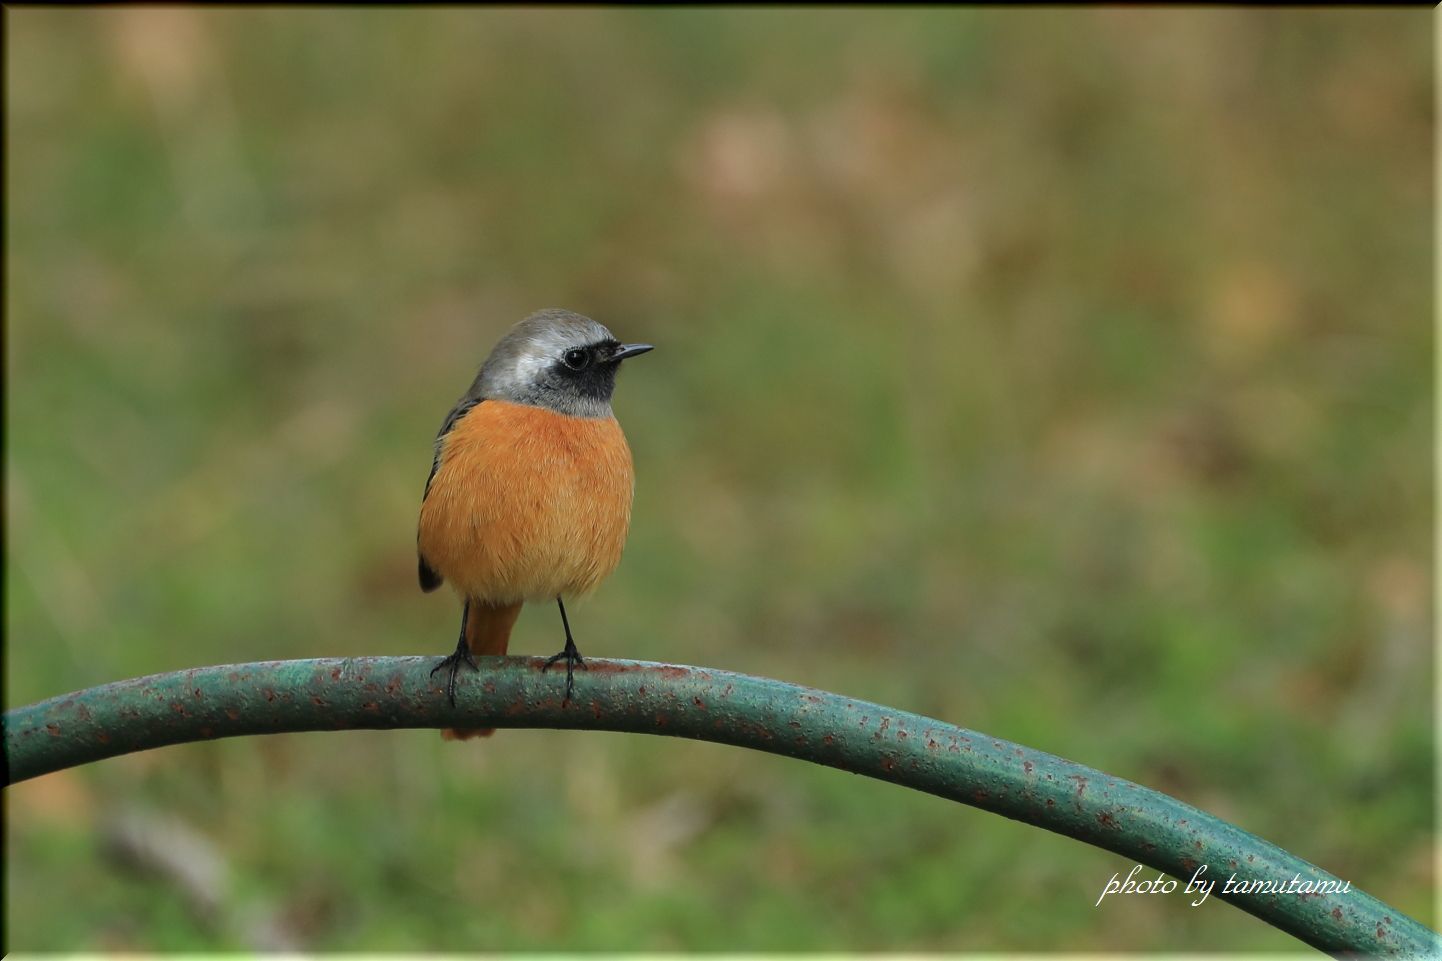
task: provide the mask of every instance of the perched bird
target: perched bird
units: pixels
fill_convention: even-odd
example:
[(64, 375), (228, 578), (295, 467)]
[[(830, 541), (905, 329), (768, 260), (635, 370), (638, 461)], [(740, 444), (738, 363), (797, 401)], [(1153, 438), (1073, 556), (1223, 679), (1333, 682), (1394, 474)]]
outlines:
[[(571, 633), (562, 598), (588, 593), (617, 567), (628, 530), (634, 491), (634, 473), (630, 451), (610, 404), (620, 362), (654, 349), (648, 344), (620, 344), (602, 324), (568, 310), (546, 309), (525, 318), (499, 341), (464, 395), (446, 417), (438, 434), (420, 513), (417, 543), (420, 588), (428, 593), (449, 580), (464, 605), (456, 650), (430, 672), (448, 670), (447, 692), (453, 705), (456, 677), (462, 663), (476, 670), (474, 655), (505, 655), (513, 626), (525, 601), (557, 601), (565, 634), (565, 647), (545, 663), (566, 662), (565, 700), (572, 696), (574, 666), (585, 666)], [(494, 729), (451, 729), (443, 732), (448, 739), (490, 735)]]

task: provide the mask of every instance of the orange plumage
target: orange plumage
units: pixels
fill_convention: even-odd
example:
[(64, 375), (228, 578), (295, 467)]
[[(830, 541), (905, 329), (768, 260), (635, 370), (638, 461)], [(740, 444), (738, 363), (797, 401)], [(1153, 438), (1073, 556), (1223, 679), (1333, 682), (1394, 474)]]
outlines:
[(618, 566), (629, 525), (635, 475), (628, 445), (615, 418), (575, 418), (539, 408), (489, 399), (468, 411), (443, 439), (438, 467), (421, 510), (418, 545), (421, 556), (464, 597), (500, 605), (582, 594), (591, 590)]

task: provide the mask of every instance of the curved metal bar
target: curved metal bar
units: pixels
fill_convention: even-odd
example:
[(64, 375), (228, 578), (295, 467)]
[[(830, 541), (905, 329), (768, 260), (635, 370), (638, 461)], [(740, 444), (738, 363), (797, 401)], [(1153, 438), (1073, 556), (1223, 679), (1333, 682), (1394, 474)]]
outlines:
[[(597, 729), (693, 738), (757, 749), (858, 773), (965, 803), (1093, 844), (1186, 881), (1198, 875), (1217, 884), (1213, 894), (1318, 948), (1335, 954), (1442, 957), (1442, 940), (1431, 930), (1319, 868), (1253, 835), (1167, 795), (1042, 752), (915, 714), (765, 678), (695, 667), (628, 661), (588, 660), (589, 670), (577, 674), (573, 701), (561, 702), (562, 680), (542, 673), (539, 657), (479, 658), (480, 673), (462, 672), (453, 709), (430, 672), (434, 657), (366, 657), (267, 662), (199, 668), (112, 683), (5, 712), (3, 723), (6, 754), (5, 784), (113, 756), (177, 743), (232, 736), (320, 730), (461, 727)], [(1222, 891), (1231, 879), (1270, 884), (1260, 890)]]

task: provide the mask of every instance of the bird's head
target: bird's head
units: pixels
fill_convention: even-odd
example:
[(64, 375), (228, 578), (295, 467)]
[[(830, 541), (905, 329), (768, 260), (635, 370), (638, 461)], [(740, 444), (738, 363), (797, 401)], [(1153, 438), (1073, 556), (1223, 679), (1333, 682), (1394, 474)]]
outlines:
[(610, 402), (614, 389), (616, 373), (622, 361), (654, 349), (648, 344), (621, 344), (606, 327), (585, 316), (562, 309), (542, 309), (518, 323), (497, 344), (481, 369), (472, 391), (481, 397), (540, 407), (571, 416), (600, 418), (612, 416)]

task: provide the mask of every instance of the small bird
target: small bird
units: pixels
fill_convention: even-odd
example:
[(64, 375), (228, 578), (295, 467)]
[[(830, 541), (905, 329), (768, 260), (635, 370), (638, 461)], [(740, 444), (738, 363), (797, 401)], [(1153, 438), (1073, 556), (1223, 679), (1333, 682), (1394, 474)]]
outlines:
[[(654, 349), (650, 344), (620, 344), (607, 328), (585, 316), (563, 309), (543, 309), (521, 321), (497, 343), (468, 390), (446, 417), (435, 440), (434, 455), (421, 506), (417, 538), (419, 583), (426, 593), (449, 581), (464, 604), (457, 648), (430, 672), (448, 670), (447, 693), (453, 706), (456, 676), (462, 664), (477, 670), (474, 655), (505, 655), (513, 626), (525, 601), (557, 601), (565, 634), (564, 649), (546, 661), (545, 670), (561, 660), (566, 664), (565, 701), (572, 696), (574, 667), (586, 667), (572, 636), (563, 600), (592, 590), (617, 567), (628, 530), (634, 493), (634, 471), (630, 450), (610, 405), (620, 362)], [(495, 729), (447, 729), (447, 740), (487, 736)]]

